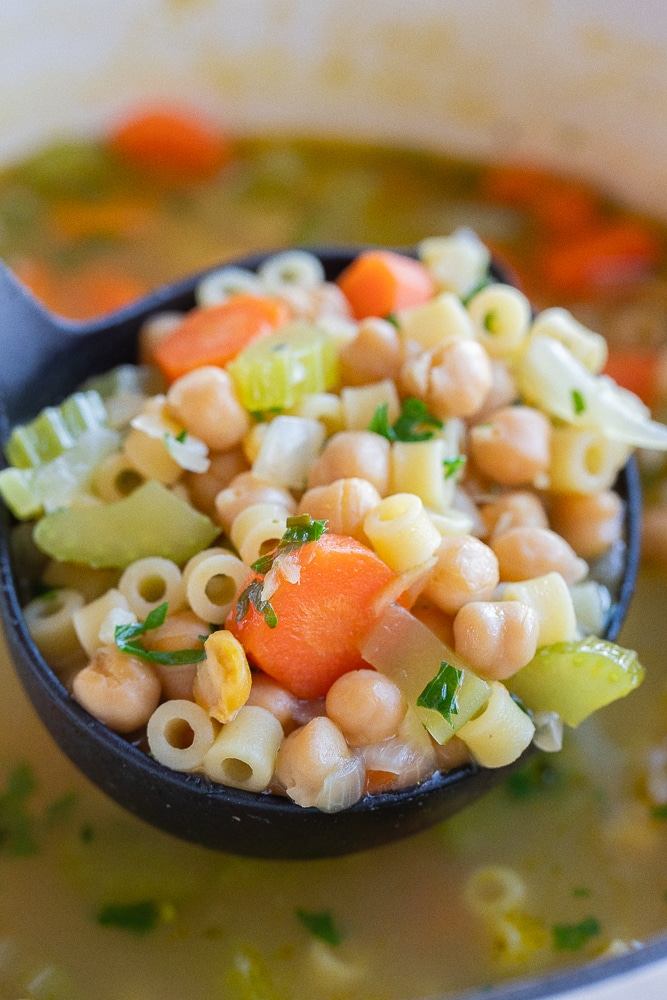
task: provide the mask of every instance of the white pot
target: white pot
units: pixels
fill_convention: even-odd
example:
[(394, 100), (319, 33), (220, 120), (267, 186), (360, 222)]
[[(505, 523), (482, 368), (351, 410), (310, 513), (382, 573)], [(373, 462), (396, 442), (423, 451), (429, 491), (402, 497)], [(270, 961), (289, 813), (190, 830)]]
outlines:
[[(197, 103), (236, 131), (304, 131), (391, 140), (490, 159), (530, 159), (587, 176), (636, 205), (667, 217), (667, 6), (663, 0), (642, 0), (641, 9), (626, 0), (321, 0), (114, 0), (1, 0), (0, 19), (0, 160), (13, 159), (40, 142), (68, 131), (86, 132), (144, 97), (171, 97)], [(558, 977), (511, 986), (492, 994), (500, 1000), (524, 1000), (557, 996), (562, 1000), (663, 1000), (667, 993), (667, 943), (665, 939), (633, 954)]]

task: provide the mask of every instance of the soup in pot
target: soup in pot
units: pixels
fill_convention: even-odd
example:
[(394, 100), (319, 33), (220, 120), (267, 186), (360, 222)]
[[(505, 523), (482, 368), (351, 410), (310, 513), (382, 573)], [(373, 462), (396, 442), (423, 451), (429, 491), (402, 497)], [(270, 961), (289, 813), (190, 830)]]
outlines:
[[(11, 997), (170, 997), (305, 1000), (311, 996), (387, 1000), (455, 993), (639, 948), (666, 928), (667, 898), (662, 865), (667, 838), (667, 736), (661, 659), (665, 639), (661, 461), (653, 458), (644, 465), (652, 564), (647, 562), (621, 642), (638, 650), (648, 675), (639, 691), (567, 733), (562, 753), (539, 755), (498, 790), (454, 820), (405, 842), (337, 860), (272, 863), (217, 854), (175, 840), (126, 815), (82, 778), (58, 752), (23, 697), (4, 648), (0, 738), (0, 995)], [(664, 229), (580, 183), (523, 167), (491, 167), (403, 151), (298, 139), (232, 140), (194, 121), (160, 114), (128, 120), (97, 142), (63, 142), (4, 172), (0, 181), (0, 253), (55, 311), (82, 318), (112, 309), (159, 283), (251, 250), (300, 244), (373, 242), (401, 247), (461, 226), (472, 227), (516, 273), (537, 308), (559, 303), (610, 341), (609, 371), (660, 413), (667, 392), (660, 380), (665, 288)]]

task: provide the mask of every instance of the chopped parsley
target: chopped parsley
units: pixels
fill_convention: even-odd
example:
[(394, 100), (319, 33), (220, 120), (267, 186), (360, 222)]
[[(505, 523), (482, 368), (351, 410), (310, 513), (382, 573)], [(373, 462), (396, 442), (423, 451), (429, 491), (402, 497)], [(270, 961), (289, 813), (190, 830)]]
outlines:
[(243, 620), (251, 605), (262, 615), (269, 628), (275, 628), (279, 621), (271, 603), (263, 598), (264, 577), (273, 567), (277, 559), (294, 551), (309, 542), (318, 540), (326, 530), (326, 521), (312, 519), (308, 513), (287, 518), (286, 530), (275, 548), (251, 564), (251, 568), (258, 574), (258, 578), (251, 581), (238, 597), (235, 610), (235, 618), (237, 622)]
[(166, 619), (169, 604), (165, 602), (150, 611), (143, 623), (139, 622), (130, 624), (116, 626), (114, 634), (116, 645), (121, 651), (150, 662), (168, 666), (196, 663), (205, 659), (206, 654), (204, 648), (194, 649), (185, 649), (169, 651), (151, 651), (146, 649), (141, 638), (145, 633), (161, 626)]
[(651, 813), (652, 818), (660, 820), (667, 820), (667, 804), (661, 804), (653, 807), (652, 806)]
[(454, 667), (447, 662), (443, 660), (437, 674), (426, 686), (417, 699), (417, 705), (436, 711), (451, 725), (453, 716), (459, 713), (458, 697), (462, 683), (463, 671)]
[(10, 773), (5, 791), (0, 796), (0, 848), (16, 856), (27, 857), (35, 854), (39, 851), (36, 836), (36, 820), (28, 808), (28, 802), (37, 790), (37, 780), (29, 764), (21, 763)]
[(410, 397), (403, 401), (401, 412), (392, 426), (389, 422), (388, 413), (389, 404), (385, 402), (378, 406), (367, 430), (377, 433), (391, 441), (412, 442), (417, 442), (431, 439), (437, 429), (442, 429), (443, 422), (431, 414), (423, 401)]
[(333, 916), (330, 911), (308, 911), (298, 908), (296, 911), (296, 916), (303, 926), (315, 937), (330, 945), (335, 946), (339, 945), (343, 941), (343, 936), (341, 932), (334, 922)]
[(462, 470), (466, 463), (467, 459), (465, 455), (461, 454), (453, 458), (448, 458), (443, 460), (443, 464), (445, 479), (449, 479), (455, 476), (458, 472)]
[(505, 783), (505, 787), (510, 797), (517, 800), (526, 800), (544, 792), (559, 787), (563, 779), (563, 775), (553, 765), (546, 754), (536, 756), (525, 766), (509, 774)]
[(143, 934), (155, 930), (162, 921), (161, 907), (155, 900), (147, 900), (129, 904), (107, 904), (97, 913), (97, 921), (101, 926), (112, 927), (138, 934)]
[(586, 403), (581, 391), (572, 388), (571, 393), (573, 408), (576, 415), (582, 414), (586, 409)]
[(578, 923), (554, 925), (552, 929), (552, 937), (554, 948), (558, 950), (579, 950), (592, 938), (599, 934), (601, 929), (599, 922), (595, 917), (589, 916)]

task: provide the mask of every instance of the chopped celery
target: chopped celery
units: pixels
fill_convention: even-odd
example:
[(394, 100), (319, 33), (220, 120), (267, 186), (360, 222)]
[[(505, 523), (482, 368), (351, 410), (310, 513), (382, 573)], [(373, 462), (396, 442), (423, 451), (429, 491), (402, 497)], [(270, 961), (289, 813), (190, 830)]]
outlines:
[(98, 426), (84, 432), (72, 446), (52, 460), (31, 468), (10, 467), (0, 472), (0, 495), (14, 516), (20, 520), (27, 520), (72, 504), (79, 497), (89, 493), (91, 476), (97, 465), (119, 447), (120, 437), (118, 433), (106, 427)]
[[(438, 743), (443, 744), (480, 710), (490, 697), (491, 689), (488, 683), (475, 675), (435, 634), (407, 610), (399, 605), (390, 605), (363, 639), (360, 651), (364, 659), (373, 667), (391, 678), (401, 690), (408, 704), (413, 707), (424, 725)], [(438, 711), (419, 703), (423, 690), (437, 677), (443, 661), (460, 672), (456, 695), (456, 713), (452, 712), (448, 720)]]
[(60, 510), (45, 516), (36, 525), (34, 535), (35, 543), (44, 552), (56, 560), (81, 563), (95, 567), (110, 567), (123, 568), (141, 557), (161, 556), (182, 564), (199, 551), (207, 547), (221, 531), (213, 522), (158, 482), (148, 481), (122, 500), (109, 504)]
[(14, 427), (4, 450), (9, 464), (21, 469), (34, 468), (52, 460), (74, 445), (77, 440), (85, 431), (106, 425), (106, 410), (100, 394), (93, 390), (73, 393), (57, 407), (47, 407), (29, 423)]
[(628, 694), (641, 683), (645, 674), (635, 652), (594, 636), (590, 636), (578, 641), (562, 642), (540, 648), (531, 662), (507, 681), (507, 686), (533, 711), (556, 711), (567, 725), (576, 727), (591, 713)]
[(316, 326), (294, 322), (254, 342), (229, 363), (228, 369), (243, 405), (252, 412), (284, 409), (294, 406), (302, 396), (308, 393), (324, 392), (334, 387), (338, 381), (336, 349), (334, 339)]

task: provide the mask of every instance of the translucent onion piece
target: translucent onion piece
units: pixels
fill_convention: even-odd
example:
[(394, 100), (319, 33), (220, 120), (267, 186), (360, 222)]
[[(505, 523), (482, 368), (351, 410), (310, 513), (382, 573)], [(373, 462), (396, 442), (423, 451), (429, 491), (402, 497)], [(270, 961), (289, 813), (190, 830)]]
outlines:
[(563, 344), (548, 336), (534, 336), (517, 368), (518, 386), (524, 398), (552, 416), (577, 426), (598, 428), (607, 436), (634, 447), (667, 450), (667, 427), (651, 419), (648, 410), (637, 396), (619, 386), (609, 377), (592, 375)]

